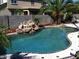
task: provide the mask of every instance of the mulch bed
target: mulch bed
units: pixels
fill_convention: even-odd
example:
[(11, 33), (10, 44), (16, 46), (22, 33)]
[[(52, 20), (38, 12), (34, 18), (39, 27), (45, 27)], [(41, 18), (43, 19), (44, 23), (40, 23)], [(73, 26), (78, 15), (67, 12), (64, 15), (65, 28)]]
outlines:
[(4, 32), (9, 33), (17, 32), (16, 31), (16, 29), (8, 29)]

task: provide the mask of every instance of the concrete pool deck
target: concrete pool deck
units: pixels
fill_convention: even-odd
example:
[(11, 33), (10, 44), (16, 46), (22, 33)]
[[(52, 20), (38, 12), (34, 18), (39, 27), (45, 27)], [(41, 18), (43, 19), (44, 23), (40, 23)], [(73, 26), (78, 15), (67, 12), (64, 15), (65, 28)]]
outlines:
[[(71, 43), (71, 44), (67, 49), (54, 53), (44, 54), (40, 54), (30, 53), (27, 55), (25, 56), (35, 56), (35, 57), (31, 59), (60, 59), (71, 56), (70, 53), (71, 53), (75, 54), (77, 50), (78, 52), (79, 50), (79, 40), (78, 36), (79, 32), (72, 32), (74, 33), (70, 33), (68, 34), (68, 38)], [(67, 28), (68, 27), (74, 27), (72, 25), (70, 24), (66, 24), (65, 23), (65, 27), (67, 25)], [(7, 57), (7, 59), (10, 59), (11, 54), (6, 55)], [(69, 25), (71, 25), (71, 26), (68, 26)], [(57, 43), (58, 45), (58, 42)], [(43, 57), (45, 58), (42, 58)]]
[(79, 25), (79, 23), (75, 23), (75, 25), (70, 23), (71, 24), (64, 24), (65, 26), (74, 28), (78, 28), (79, 29), (78, 27)]

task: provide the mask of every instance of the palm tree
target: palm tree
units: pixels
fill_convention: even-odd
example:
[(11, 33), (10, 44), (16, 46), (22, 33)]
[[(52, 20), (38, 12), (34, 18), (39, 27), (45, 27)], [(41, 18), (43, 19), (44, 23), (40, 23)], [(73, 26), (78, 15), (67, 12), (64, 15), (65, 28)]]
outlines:
[(5, 33), (4, 29), (5, 31), (5, 26), (1, 25), (0, 26), (0, 55), (3, 54), (7, 53), (6, 52), (5, 48), (10, 46), (10, 41)]
[(63, 14), (67, 12), (66, 4), (67, 6), (68, 2), (65, 0), (46, 0), (45, 3), (46, 3), (43, 7), (42, 5), (41, 12), (42, 13), (48, 13), (48, 11), (53, 18), (56, 23), (57, 21), (57, 24), (61, 23), (61, 19), (63, 15)]

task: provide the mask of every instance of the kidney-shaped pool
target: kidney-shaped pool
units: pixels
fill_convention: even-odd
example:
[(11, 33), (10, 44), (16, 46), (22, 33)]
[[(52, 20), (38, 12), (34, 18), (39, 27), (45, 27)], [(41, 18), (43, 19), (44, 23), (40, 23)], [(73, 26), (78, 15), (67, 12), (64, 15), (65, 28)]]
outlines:
[(66, 32), (59, 28), (47, 28), (42, 30), (41, 30), (37, 32), (30, 34), (22, 34), (12, 35), (8, 38), (11, 40), (11, 47), (7, 48), (7, 53), (23, 52), (34, 53), (42, 53), (40, 54), (48, 53), (52, 53), (66, 49), (68, 47), (69, 47), (70, 44), (68, 40), (66, 39), (68, 39), (67, 36)]

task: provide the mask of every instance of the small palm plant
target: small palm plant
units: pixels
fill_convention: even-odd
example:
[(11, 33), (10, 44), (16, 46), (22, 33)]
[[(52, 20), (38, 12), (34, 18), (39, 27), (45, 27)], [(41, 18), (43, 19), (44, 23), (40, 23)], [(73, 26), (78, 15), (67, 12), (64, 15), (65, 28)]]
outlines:
[(39, 19), (38, 18), (34, 18), (34, 20), (35, 24), (39, 25)]
[(76, 7), (75, 10), (76, 8), (76, 13), (79, 13), (79, 1), (78, 1), (76, 2), (75, 3)]
[(0, 26), (0, 55), (1, 55), (6, 53), (6, 49), (5, 48), (10, 46), (10, 41), (5, 33), (4, 29), (5, 31), (5, 26), (1, 25)]
[(32, 18), (36, 25), (39, 25), (39, 18), (36, 18), (35, 15), (32, 15)]
[(15, 10), (16, 15), (22, 15), (23, 11), (24, 10), (18, 9)]

